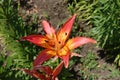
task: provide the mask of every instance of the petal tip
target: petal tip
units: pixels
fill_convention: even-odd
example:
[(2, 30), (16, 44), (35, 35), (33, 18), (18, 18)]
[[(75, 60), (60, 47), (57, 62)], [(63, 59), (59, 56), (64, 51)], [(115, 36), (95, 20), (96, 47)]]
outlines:
[(72, 15), (75, 17), (78, 15), (76, 14)]
[(46, 20), (42, 20), (42, 24), (48, 23)]
[(75, 20), (75, 19), (77, 15), (78, 14), (74, 14), (74, 16), (73, 14), (71, 19)]
[(93, 39), (93, 41), (91, 42), (96, 44), (97, 42), (97, 41)]

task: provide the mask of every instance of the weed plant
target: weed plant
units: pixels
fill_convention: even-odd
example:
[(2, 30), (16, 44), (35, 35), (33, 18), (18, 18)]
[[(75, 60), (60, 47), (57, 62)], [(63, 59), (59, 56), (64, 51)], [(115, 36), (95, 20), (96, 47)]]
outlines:
[[(25, 75), (22, 71), (16, 69), (21, 68), (26, 68), (24, 67), (30, 68), (32, 66), (32, 62), (34, 57), (38, 51), (38, 48), (29, 43), (20, 41), (20, 38), (29, 34), (37, 33), (37, 28), (34, 28), (30, 26), (26, 26), (25, 23), (19, 15), (18, 12), (20, 5), (19, 7), (20, 2), (18, 5), (18, 7), (14, 7), (13, 2), (13, 0), (1, 0), (0, 3), (0, 36), (1, 40), (0, 44), (3, 46), (1, 51), (0, 54), (0, 79), (5, 80), (9, 79), (10, 80), (16, 79), (17, 80), (28, 80), (29, 78), (29, 77)], [(37, 24), (36, 22), (35, 24)]]
[(98, 45), (103, 48), (105, 49), (106, 52), (107, 50), (107, 54), (108, 52), (110, 56), (107, 58), (115, 58), (115, 62), (120, 66), (120, 49), (119, 51), (120, 47), (120, 37), (119, 39), (120, 35), (120, 1), (118, 0), (107, 0), (103, 1), (99, 0), (98, 1), (97, 5), (94, 6), (94, 11), (92, 15), (92, 20), (94, 27), (91, 32), (92, 36), (94, 36), (94, 38), (98, 41)]
[(78, 20), (82, 22), (87, 22), (85, 23), (90, 24), (91, 22), (92, 15), (91, 15), (94, 9), (94, 4), (95, 6), (98, 0), (72, 0), (74, 1), (68, 0), (69, 3), (68, 8), (68, 9), (72, 14), (77, 13), (78, 17)]

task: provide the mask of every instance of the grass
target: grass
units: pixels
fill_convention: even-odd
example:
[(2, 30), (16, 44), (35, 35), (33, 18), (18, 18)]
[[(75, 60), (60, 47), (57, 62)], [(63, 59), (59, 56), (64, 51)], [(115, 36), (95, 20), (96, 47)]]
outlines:
[(39, 49), (35, 46), (26, 42), (20, 42), (21, 37), (25, 36), (29, 34), (36, 33), (37, 30), (35, 28), (34, 31), (31, 24), (27, 25), (30, 27), (26, 27), (26, 25), (24, 23), (23, 19), (18, 14), (19, 7), (14, 8), (13, 1), (9, 0), (3, 0), (5, 1), (1, 1), (0, 6), (0, 31), (1, 45), (3, 45), (2, 50), (0, 56), (1, 57), (0, 62), (1, 66), (0, 64), (0, 76), (1, 74), (0, 79), (4, 80), (3, 79), (7, 80), (9, 78), (11, 80), (15, 79), (19, 80), (17, 79), (28, 80), (29, 78), (29, 76), (28, 76), (21, 71), (16, 69), (20, 68), (23, 68), (28, 67), (29, 69), (32, 65), (33, 58), (36, 54), (36, 51), (37, 53)]
[[(70, 1), (72, 0), (67, 0), (69, 4), (68, 7), (68, 8), (71, 13), (72, 14), (77, 13), (78, 17), (76, 21), (76, 25), (77, 24), (75, 29), (76, 29), (73, 33), (78, 29), (81, 27), (80, 24), (80, 22), (86, 23), (88, 25), (92, 25), (92, 27), (87, 31), (84, 30), (81, 32), (78, 31), (79, 35), (83, 36), (82, 35), (86, 34), (86, 36), (90, 36), (96, 39), (97, 40), (97, 44), (99, 47), (104, 49), (105, 53), (105, 57), (111, 61), (112, 62), (114, 62), (118, 65), (116, 66), (120, 66), (120, 62), (119, 47), (119, 28), (119, 9), (120, 1), (118, 0), (112, 1), (114, 0), (109, 1), (109, 0), (102, 1), (104, 0), (76, 0)], [(100, 64), (94, 60), (89, 60), (94, 57), (90, 54), (88, 54), (89, 58), (87, 60), (85, 57), (85, 61), (83, 58), (83, 65), (86, 65), (82, 68), (85, 68), (85, 72), (84, 70), (81, 70), (80, 74), (85, 74), (81, 76), (83, 76), (83, 79), (94, 80), (98, 79), (101, 76), (97, 74), (94, 74), (90, 75), (91, 73), (91, 69), (94, 70), (102, 70), (102, 68), (102, 67), (106, 67), (107, 68), (103, 68), (108, 70), (109, 73), (106, 77), (105, 75), (106, 80), (109, 75), (110, 78), (110, 74), (112, 76), (111, 78), (115, 79), (116, 77), (120, 78), (117, 75), (120, 75), (119, 74), (119, 69), (113, 68), (113, 66), (112, 65), (112, 70), (117, 74), (115, 77), (112, 73), (112, 71), (109, 72), (109, 68), (106, 64), (102, 66), (101, 66), (101, 68), (97, 68), (97, 64)], [(76, 33), (72, 35), (76, 35), (77, 33)], [(95, 55), (94, 58), (96, 58)], [(84, 28), (86, 27), (85, 25)], [(106, 61), (105, 63), (107, 63)], [(115, 64), (114, 65), (115, 67)]]
[[(108, 0), (103, 1), (99, 0), (72, 0), (74, 1), (69, 0), (67, 1), (71, 3), (68, 6), (68, 8), (71, 13), (72, 14), (77, 13), (78, 15), (77, 22), (78, 26), (77, 29), (82, 26), (79, 26), (80, 22), (83, 22), (89, 25), (92, 25), (92, 28), (90, 28), (89, 33), (86, 34), (96, 39), (97, 41), (98, 46), (104, 49), (107, 54), (106, 55), (107, 58), (112, 60), (113, 58), (113, 62), (115, 62), (119, 67), (120, 65), (120, 49), (119, 51), (120, 45), (119, 46), (120, 42), (119, 36), (120, 34), (120, 25), (119, 27), (120, 21), (119, 22), (120, 16), (120, 9), (119, 11), (120, 5), (120, 1), (118, 0), (113, 1), (113, 0), (110, 1)], [(84, 30), (82, 34), (86, 33), (86, 31), (85, 32)]]
[(120, 5), (118, 0), (114, 0), (116, 1), (102, 1), (104, 2), (98, 1), (97, 5), (98, 3), (98, 5), (95, 6), (95, 9), (92, 15), (93, 15), (92, 18), (93, 26), (95, 27), (90, 31), (93, 33), (91, 33), (95, 38), (98, 42), (98, 45), (103, 48), (105, 49), (109, 56), (111, 59), (111, 57), (114, 58), (115, 62), (115, 64), (116, 62), (119, 67), (120, 65), (119, 65), (120, 63), (119, 62), (120, 58), (116, 57), (120, 55), (119, 51), (120, 45), (119, 46), (120, 41), (119, 37), (120, 33), (119, 28), (120, 28), (119, 24), (120, 24), (119, 18), (120, 18), (119, 12), (120, 13), (119, 9)]
[(100, 58), (97, 54), (96, 56), (95, 53), (91, 52), (86, 53), (89, 54), (80, 60), (82, 62), (82, 66), (80, 67), (80, 71), (78, 72), (82, 75), (82, 79), (85, 80), (91, 80), (106, 79), (119, 79), (120, 72), (115, 65), (109, 66), (112, 65), (104, 62), (100, 63)]

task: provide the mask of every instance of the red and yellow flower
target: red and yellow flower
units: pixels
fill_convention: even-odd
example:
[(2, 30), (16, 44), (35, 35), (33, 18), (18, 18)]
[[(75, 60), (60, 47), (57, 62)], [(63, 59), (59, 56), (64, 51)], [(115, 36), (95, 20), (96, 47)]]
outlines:
[(36, 66), (40, 65), (41, 64), (45, 61), (55, 56), (56, 56), (62, 59), (66, 68), (67, 68), (69, 63), (69, 59), (71, 55), (75, 55), (71, 53), (71, 49), (72, 50), (78, 47), (87, 43), (95, 43), (97, 42), (93, 39), (85, 37), (78, 37), (67, 40), (69, 36), (72, 29), (72, 28), (76, 15), (73, 15), (68, 21), (64, 23), (60, 30), (59, 30), (56, 32), (55, 30), (48, 22), (44, 20), (45, 21), (42, 21), (43, 28), (46, 33), (46, 35), (31, 35), (21, 38), (24, 40), (30, 41), (31, 42), (35, 44), (44, 48), (45, 48), (44, 50), (40, 52), (34, 61), (33, 65)]

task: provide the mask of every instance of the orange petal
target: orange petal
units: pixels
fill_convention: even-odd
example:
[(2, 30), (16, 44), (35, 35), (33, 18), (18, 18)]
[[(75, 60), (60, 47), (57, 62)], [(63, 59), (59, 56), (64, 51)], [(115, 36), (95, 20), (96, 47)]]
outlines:
[(67, 55), (67, 53), (69, 50), (70, 49), (66, 46), (63, 47), (63, 48), (58, 51), (57, 55), (59, 56), (63, 56)]
[(64, 43), (67, 39), (69, 36), (72, 29), (73, 24), (76, 16), (76, 14), (72, 16), (68, 21), (64, 23), (60, 30), (58, 31), (57, 36), (59, 42), (63, 45), (64, 45)]
[(60, 56), (61, 60), (62, 58), (65, 66), (65, 68), (68, 68), (70, 55), (70, 52), (67, 52), (67, 54), (63, 56)]
[(63, 65), (63, 61), (54, 69), (52, 74), (54, 78), (58, 76), (57, 75), (61, 72)]
[(31, 76), (35, 77), (36, 78), (43, 79), (44, 80), (45, 78), (45, 76), (33, 70), (23, 69), (23, 71)]
[(67, 41), (69, 42), (66, 43), (66, 47), (67, 45), (69, 49), (73, 49), (88, 43), (96, 43), (96, 40), (90, 38), (82, 37), (75, 37), (77, 38), (73, 38)]
[(34, 61), (33, 65), (36, 66), (41, 64), (45, 61), (49, 59), (55, 55), (56, 53), (55, 52), (51, 50), (46, 49), (44, 50), (38, 54), (38, 55)]
[(51, 34), (56, 32), (55, 31), (54, 29), (47, 21), (43, 20), (42, 23), (44, 30), (47, 34)]
[(26, 40), (32, 42), (32, 43), (45, 48), (51, 48), (48, 43), (48, 41), (49, 41), (47, 37), (40, 35), (28, 35), (30, 36), (23, 37), (22, 40)]

